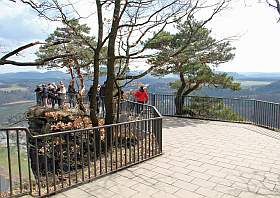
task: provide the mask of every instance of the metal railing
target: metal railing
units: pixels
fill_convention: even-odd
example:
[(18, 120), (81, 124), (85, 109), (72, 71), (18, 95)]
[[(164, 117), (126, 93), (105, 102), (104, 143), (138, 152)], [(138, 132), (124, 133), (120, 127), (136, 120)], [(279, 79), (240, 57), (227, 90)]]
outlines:
[(28, 141), (29, 132), (27, 128), (10, 128), (6, 129), (0, 129), (0, 135), (1, 139), (0, 146), (0, 158), (1, 156), (0, 163), (0, 197), (8, 197), (12, 195), (20, 195), (29, 194), (31, 187), (31, 182), (32, 178), (29, 166), (30, 162), (30, 158), (28, 156), (28, 152), (29, 148), (27, 143)]
[(2, 137), (0, 144), (0, 196), (5, 197), (17, 196), (28, 194), (35, 196), (47, 196), (84, 183), (144, 161), (159, 155), (162, 153), (162, 119), (161, 115), (153, 106), (136, 103), (128, 101), (124, 101), (119, 105), (120, 119), (120, 123), (89, 128), (36, 135), (32, 134), (27, 128), (6, 128), (0, 129), (0, 134)]
[(174, 95), (150, 94), (150, 103), (156, 107), (160, 111), (162, 115), (167, 116), (176, 116), (194, 118), (214, 120), (221, 121), (225, 121), (245, 123), (253, 124), (259, 126), (268, 128), (274, 130), (280, 130), (280, 104), (276, 103), (250, 99), (230, 98), (212, 97), (190, 96), (184, 96), (178, 99), (177, 100), (178, 104), (176, 109), (176, 96)]
[(170, 95), (150, 94), (149, 100), (152, 105), (143, 104), (129, 101), (124, 101), (115, 107), (116, 119), (117, 123), (115, 124), (82, 129), (35, 135), (25, 128), (0, 128), (0, 197), (6, 197), (17, 196), (28, 194), (35, 196), (47, 196), (98, 178), (107, 174), (112, 173), (127, 167), (144, 161), (159, 155), (162, 153), (162, 119), (161, 114), (168, 116), (179, 116), (183, 117), (235, 122), (248, 123), (276, 130), (280, 130), (280, 104), (256, 100), (190, 96), (186, 96), (176, 99), (176, 95)]

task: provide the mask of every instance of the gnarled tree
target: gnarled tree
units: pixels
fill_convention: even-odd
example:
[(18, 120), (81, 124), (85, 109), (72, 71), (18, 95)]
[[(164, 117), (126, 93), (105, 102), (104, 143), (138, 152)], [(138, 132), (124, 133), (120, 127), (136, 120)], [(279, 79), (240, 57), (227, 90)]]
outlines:
[[(141, 64), (149, 58), (153, 57), (154, 53), (150, 51), (148, 45), (150, 41), (154, 40), (159, 34), (167, 28), (172, 28), (172, 24), (181, 20), (187, 20), (195, 15), (198, 11), (206, 9), (211, 13), (204, 23), (206, 23), (227, 6), (230, 0), (217, 0), (209, 2), (202, 0), (141, 0), (137, 1), (131, 0), (116, 0), (112, 1), (106, 0), (95, 0), (95, 8), (92, 13), (97, 19), (97, 41), (96, 46), (92, 46), (92, 44), (69, 23), (69, 19), (74, 17), (78, 19), (83, 18), (76, 8), (76, 4), (70, 2), (72, 1), (43, 0), (36, 1), (24, 0), (14, 0), (14, 2), (20, 2), (29, 5), (32, 9), (36, 10), (39, 15), (51, 21), (61, 21), (68, 26), (75, 32), (77, 36), (84, 40), (87, 44), (94, 52), (93, 56), (94, 64), (93, 95), (97, 94), (97, 90), (100, 62), (104, 61), (107, 68), (107, 81), (105, 93), (105, 98), (106, 114), (105, 123), (110, 124), (114, 122), (113, 95), (112, 91), (115, 83), (119, 80), (131, 80), (142, 77), (154, 69), (155, 65), (153, 65), (144, 72), (137, 75), (129, 75), (127, 72), (132, 63), (136, 61)], [(96, 100), (91, 100), (91, 116), (93, 123), (96, 123), (95, 109), (96, 105)], [(100, 56), (101, 50), (105, 45), (107, 48), (107, 56), (104, 60)], [(186, 48), (185, 45), (173, 55), (178, 54)], [(117, 72), (115, 68), (120, 68)], [(144, 42), (148, 39), (149, 42)]]
[[(70, 20), (66, 22), (70, 24), (65, 26), (65, 24), (61, 27), (56, 28), (56, 30), (44, 41), (47, 43), (41, 46), (36, 54), (38, 58), (37, 62), (38, 61), (46, 59), (45, 58), (64, 53), (72, 53), (73, 55), (68, 57), (58, 58), (47, 62), (43, 67), (52, 68), (66, 68), (70, 72), (72, 80), (76, 82), (78, 89), (77, 101), (80, 109), (84, 112), (86, 111), (82, 101), (82, 96), (84, 89), (84, 79), (83, 75), (81, 71), (84, 70), (86, 74), (91, 75), (91, 68), (93, 64), (93, 56), (94, 52), (87, 44), (84, 39), (88, 42), (93, 46), (96, 46), (96, 41), (94, 37), (88, 36), (90, 32), (90, 28), (85, 24), (81, 25), (78, 20)], [(50, 44), (59, 41), (62, 43), (55, 46), (51, 45)], [(83, 39), (76, 34), (82, 35)], [(75, 31), (72, 30), (75, 29)]]
[[(220, 40), (216, 40), (210, 35), (211, 31), (201, 25), (204, 22), (199, 22), (192, 19), (183, 23), (179, 23), (177, 27), (178, 29), (178, 33), (172, 34), (165, 32), (159, 35), (157, 39), (150, 43), (150, 48), (158, 50), (158, 53), (156, 57), (149, 60), (152, 65), (158, 65), (154, 71), (154, 74), (159, 75), (174, 74), (178, 74), (180, 80), (171, 85), (177, 89), (175, 101), (176, 107), (176, 114), (181, 114), (184, 100), (182, 96), (187, 95), (203, 86), (213, 86), (217, 87), (230, 88), (234, 90), (239, 89), (239, 84), (234, 82), (232, 77), (229, 76), (225, 73), (215, 72), (214, 68), (232, 59), (234, 55), (232, 52), (234, 49), (226, 39)], [(178, 53), (181, 48), (182, 50)]]

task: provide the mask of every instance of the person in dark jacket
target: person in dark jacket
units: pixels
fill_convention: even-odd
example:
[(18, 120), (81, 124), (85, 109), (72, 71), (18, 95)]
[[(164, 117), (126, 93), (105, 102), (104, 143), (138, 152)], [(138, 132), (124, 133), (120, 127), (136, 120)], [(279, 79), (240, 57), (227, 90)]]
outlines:
[(90, 102), (92, 98), (93, 86), (91, 86), (87, 94), (89, 102)]
[(52, 106), (52, 108), (55, 108), (55, 104), (57, 103), (57, 98), (56, 87), (54, 83), (53, 83), (49, 85), (48, 88), (48, 97), (50, 102)]
[(105, 94), (106, 80), (103, 85), (101, 85), (99, 92), (99, 96), (102, 97), (106, 96), (105, 95)]
[[(99, 84), (98, 86), (96, 98), (96, 112), (99, 113)], [(89, 90), (87, 96), (88, 94), (89, 104), (91, 102), (92, 98), (93, 94), (92, 96), (93, 90), (93, 86), (91, 86)]]
[(37, 105), (41, 105), (42, 103), (42, 96), (41, 98), (42, 87), (39, 85), (37, 85), (36, 89), (34, 91), (36, 94), (36, 103)]
[(45, 84), (41, 87), (43, 87), (42, 90), (41, 94), (43, 103), (44, 108), (45, 107), (47, 107), (48, 101), (48, 90), (46, 85)]
[(74, 85), (74, 80), (71, 80), (68, 87), (68, 93), (70, 108), (73, 107), (73, 109), (76, 105), (76, 91)]

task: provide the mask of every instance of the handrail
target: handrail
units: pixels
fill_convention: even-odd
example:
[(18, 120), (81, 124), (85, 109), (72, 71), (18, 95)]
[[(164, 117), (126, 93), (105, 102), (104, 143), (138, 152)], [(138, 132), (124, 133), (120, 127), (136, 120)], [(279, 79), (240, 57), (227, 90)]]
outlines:
[[(83, 183), (91, 181), (106, 174), (112, 173), (117, 171), (147, 160), (162, 154), (162, 116), (154, 106), (130, 101), (124, 101), (120, 106), (120, 114), (127, 116), (138, 116), (137, 120), (123, 122), (100, 126), (42, 134), (35, 134), (27, 128), (21, 127), (10, 127), (0, 128), (0, 132), (3, 133), (6, 140), (1, 148), (7, 152), (8, 170), (9, 176), (6, 177), (9, 184), (4, 190), (7, 197), (20, 196), (27, 194), (38, 197), (51, 195)], [(27, 167), (29, 173), (22, 174), (22, 169)], [(19, 173), (15, 172), (13, 167), (17, 167)], [(24, 159), (22, 159), (21, 153), (24, 153)]]
[[(176, 115), (175, 102), (175, 95), (150, 94), (156, 96), (164, 96), (162, 97), (152, 97), (152, 104), (144, 104), (132, 101), (125, 100), (121, 103), (120, 112), (127, 112), (131, 113), (131, 107), (143, 107), (143, 110), (147, 112), (146, 117), (132, 121), (128, 121), (107, 125), (35, 135), (27, 128), (22, 127), (0, 128), (0, 132), (5, 132), (7, 141), (5, 147), (7, 150), (8, 156), (10, 184), (10, 194), (7, 196), (13, 196), (14, 189), (17, 187), (13, 182), (17, 179), (12, 174), (11, 164), (13, 163), (12, 156), (16, 153), (16, 162), (21, 162), (20, 152), (25, 151), (27, 154), (29, 177), (29, 186), (30, 190), (24, 188), (20, 195), (28, 193), (37, 196), (48, 196), (80, 183), (91, 181), (96, 178), (119, 170), (162, 154), (162, 116), (181, 116), (191, 118), (205, 119), (223, 121), (230, 121), (234, 122), (235, 120), (226, 119), (224, 114), (208, 112), (217, 105), (226, 108), (225, 113), (230, 113), (235, 116), (238, 122), (244, 123), (248, 123), (272, 129), (280, 130), (280, 104), (276, 103), (252, 99), (190, 96), (184, 96), (184, 105), (188, 108), (186, 112), (181, 115)], [(25, 132), (26, 138), (26, 145), (22, 141), (19, 132)], [(196, 114), (195, 109), (197, 106), (202, 109), (202, 114)], [(199, 106), (196, 104), (192, 107), (192, 102), (207, 102)], [(139, 115), (139, 109), (133, 108), (134, 114)], [(16, 133), (16, 139), (13, 139), (12, 131)], [(21, 166), (19, 163), (19, 174), (21, 179)], [(193, 98), (202, 98), (202, 101), (197, 101)], [(50, 189), (48, 185), (55, 185)], [(12, 146), (17, 149), (12, 150)], [(22, 186), (23, 182), (19, 182)]]
[(127, 100), (125, 100), (125, 101), (136, 104), (141, 105), (147, 106), (153, 108), (153, 110), (157, 113), (158, 117), (162, 118), (163, 116), (162, 115), (155, 106), (149, 104), (145, 104), (133, 101)]
[[(224, 97), (204, 96), (188, 95), (186, 96), (182, 96), (185, 97), (192, 97), (207, 98), (223, 99), (234, 100), (252, 101), (263, 102), (273, 104), (280, 104), (280, 103), (272, 102), (263, 100), (253, 99), (248, 98), (246, 99), (242, 98), (238, 98), (234, 97), (235, 98)], [(176, 97), (176, 94), (164, 94), (154, 93), (150, 93), (150, 95), (165, 96), (172, 96)]]
[(28, 128), (21, 127), (7, 128), (0, 128), (0, 131), (7, 131), (20, 130), (25, 131), (29, 134), (31, 138), (34, 138), (45, 137), (53, 135), (60, 135), (70, 133), (72, 133), (84, 131), (94, 130), (112, 127), (115, 126), (128, 124), (135, 123), (143, 121), (154, 120), (158, 120), (162, 118), (162, 116), (160, 116), (160, 117), (144, 119), (131, 121), (125, 122), (116, 123), (112, 124), (105, 125), (93, 127), (83, 128), (79, 129), (69, 130), (57, 132), (49, 133), (38, 135), (33, 135)]
[[(168, 116), (176, 116), (212, 120), (234, 122), (253, 124), (259, 126), (267, 128), (274, 130), (280, 130), (280, 104), (278, 103), (259, 100), (254, 99), (234, 98), (213, 97), (207, 96), (182, 96), (177, 105), (178, 109), (176, 111), (175, 99), (177, 95), (171, 94), (163, 94), (151, 93), (150, 95), (153, 99), (152, 103), (163, 115)], [(220, 106), (215, 108), (225, 108), (219, 111), (216, 109), (217, 112), (214, 112), (215, 104)], [(199, 99), (196, 102), (195, 99)], [(185, 110), (187, 112), (181, 112)]]
[(94, 127), (86, 128), (71, 130), (63, 131), (59, 132), (49, 133), (38, 135), (33, 135), (30, 137), (35, 138), (46, 137), (54, 135), (59, 135), (73, 133), (85, 131), (95, 130), (99, 129), (108, 128), (121, 125), (136, 123), (144, 121), (156, 120), (163, 119), (160, 117), (156, 117), (158, 118), (153, 118), (137, 120), (125, 122), (117, 123), (106, 125), (98, 126)]
[(0, 130), (21, 130), (26, 131), (32, 138), (41, 137), (45, 137), (49, 135), (50, 134), (62, 134), (69, 133), (78, 132), (82, 130), (96, 130), (102, 128), (107, 128), (112, 126), (116, 126), (122, 124), (129, 124), (131, 123), (144, 121), (151, 120), (155, 120), (159, 119), (163, 117), (159, 111), (152, 105), (139, 103), (134, 101), (127, 100), (123, 100), (123, 101), (128, 102), (135, 104), (141, 105), (153, 108), (153, 109), (157, 114), (158, 115), (157, 117), (144, 119), (131, 121), (124, 122), (111, 124), (99, 126), (85, 128), (79, 129), (69, 130), (58, 132), (51, 133), (38, 135), (33, 135), (28, 128), (24, 127), (9, 127), (1, 128), (0, 126)]
[(5, 128), (0, 128), (0, 131), (12, 131), (16, 130), (20, 131), (24, 131), (30, 135), (32, 138), (33, 136), (28, 128), (24, 127), (3, 127)]

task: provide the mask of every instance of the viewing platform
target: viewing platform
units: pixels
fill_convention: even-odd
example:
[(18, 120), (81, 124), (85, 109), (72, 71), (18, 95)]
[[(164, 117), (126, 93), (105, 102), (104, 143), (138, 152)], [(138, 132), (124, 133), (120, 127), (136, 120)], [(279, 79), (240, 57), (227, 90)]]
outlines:
[(140, 198), (150, 197), (155, 198), (181, 198), (201, 198), (205, 197), (214, 198), (265, 198), (263, 197), (273, 198), (280, 197), (280, 134), (276, 132), (253, 125), (193, 119), (164, 117), (163, 122), (163, 155), (157, 157), (94, 181), (63, 192), (53, 196), (57, 198), (70, 197), (95, 197), (104, 198), (108, 197), (115, 198), (127, 197)]
[[(73, 128), (47, 133), (37, 130), (45, 127), (13, 128), (0, 129), (4, 140), (2, 144), (3, 155), (7, 162), (0, 189), (1, 196), (7, 197), (20, 196), (43, 197), (47, 196), (58, 197), (98, 197), (102, 198), (111, 197), (148, 197), (155, 198), (159, 197), (206, 198), (251, 198), (273, 198), (280, 197), (280, 104), (250, 99), (201, 97), (195, 96), (187, 96), (177, 100), (174, 95), (164, 95), (152, 94), (150, 104), (143, 104), (125, 100), (120, 104), (116, 123), (109, 125), (104, 125), (93, 127)], [(59, 122), (61, 127), (65, 120), (61, 113), (49, 112), (44, 112), (51, 118), (50, 123)], [(67, 127), (70, 120), (76, 120), (69, 116)]]

